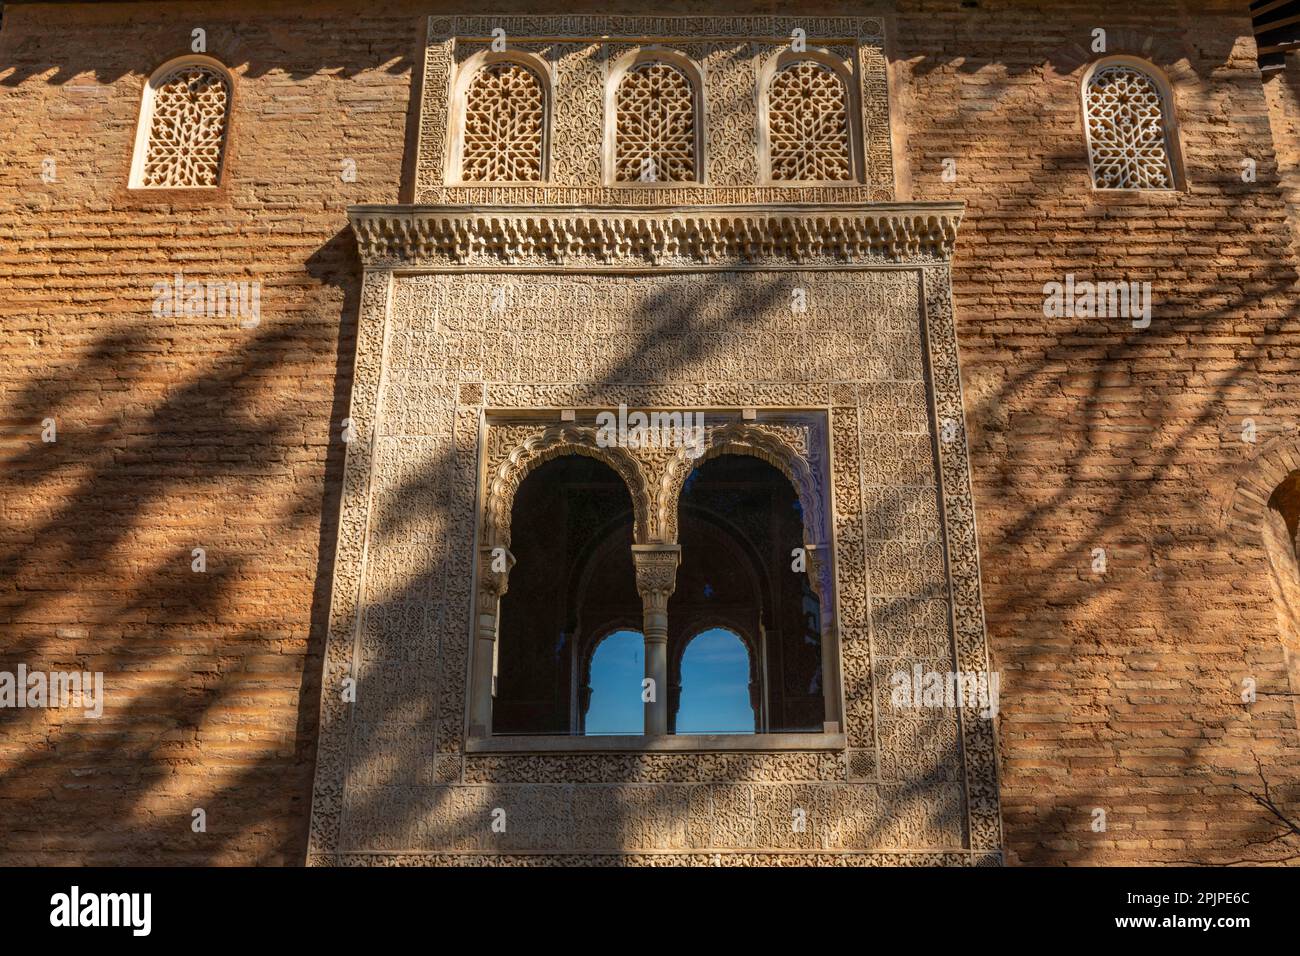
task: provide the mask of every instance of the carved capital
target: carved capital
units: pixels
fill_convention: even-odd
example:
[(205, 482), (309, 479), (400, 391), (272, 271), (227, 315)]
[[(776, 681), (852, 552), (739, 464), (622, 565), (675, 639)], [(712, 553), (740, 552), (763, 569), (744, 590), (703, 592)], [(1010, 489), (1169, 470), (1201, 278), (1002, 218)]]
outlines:
[[(641, 593), (641, 625), (647, 644), (668, 644), (668, 599), (677, 585), (677, 567), (681, 562), (681, 545), (632, 545), (632, 562), (637, 571), (637, 591)], [(655, 675), (661, 686), (668, 673), (665, 669), (663, 675)]]
[(642, 598), (644, 611), (648, 614), (654, 612), (665, 612), (668, 599), (675, 589), (676, 572), (680, 563), (681, 547), (676, 544), (632, 545), (637, 588)]
[(829, 614), (831, 607), (828, 600), (833, 590), (831, 557), (829, 545), (811, 543), (803, 545), (806, 555), (806, 568), (810, 585), (820, 604), (823, 615)]
[(480, 547), (480, 579), (479, 584), (482, 600), (486, 601), (499, 599), (507, 593), (509, 574), (516, 562), (516, 558), (508, 548), (499, 545), (495, 547), (486, 546)]

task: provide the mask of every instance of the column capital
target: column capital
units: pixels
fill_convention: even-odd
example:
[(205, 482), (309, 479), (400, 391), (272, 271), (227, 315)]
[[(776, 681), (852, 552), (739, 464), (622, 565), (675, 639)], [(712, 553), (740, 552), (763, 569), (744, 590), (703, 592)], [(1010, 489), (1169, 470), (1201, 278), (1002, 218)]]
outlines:
[(642, 601), (646, 686), (653, 689), (645, 704), (644, 717), (644, 732), (648, 735), (662, 735), (668, 733), (668, 680), (667, 647), (668, 634), (667, 603), (675, 588), (676, 573), (681, 559), (680, 544), (632, 544), (632, 554), (636, 576), (636, 585)]
[(480, 589), (486, 596), (499, 598), (507, 592), (509, 575), (516, 562), (516, 558), (508, 548), (499, 546), (480, 546)]
[(681, 557), (681, 546), (677, 544), (633, 544), (632, 549), (637, 589), (644, 600), (657, 599), (665, 602), (675, 589), (675, 580)]
[(806, 567), (810, 585), (823, 607), (823, 614), (828, 610), (825, 606), (832, 590), (831, 573), (831, 557), (829, 544), (823, 543), (807, 543), (803, 545), (806, 558)]

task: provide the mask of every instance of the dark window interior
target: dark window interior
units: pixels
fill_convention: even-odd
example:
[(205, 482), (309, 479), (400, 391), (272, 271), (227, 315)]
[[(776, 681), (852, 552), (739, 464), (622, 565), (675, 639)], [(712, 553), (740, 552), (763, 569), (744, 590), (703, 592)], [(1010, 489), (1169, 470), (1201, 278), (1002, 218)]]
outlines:
[[(774, 467), (751, 456), (721, 455), (698, 466), (687, 479), (680, 500), (679, 527), (682, 558), (669, 608), (669, 729), (670, 733), (820, 732), (824, 717), (818, 604), (805, 573), (792, 569), (793, 551), (804, 544), (800, 505), (790, 481)], [(627, 679), (637, 662), (631, 642), (640, 637), (642, 614), (632, 559), (633, 517), (631, 498), (621, 478), (603, 462), (571, 454), (539, 465), (521, 484), (513, 505), (511, 549), (517, 559), (500, 610), (497, 689), (493, 707), (494, 734), (638, 733), (629, 716), (640, 706), (640, 685)], [(677, 727), (684, 686), (694, 697), (682, 729)], [(611, 700), (610, 695), (637, 695), (637, 700)], [(716, 699), (714, 707), (697, 695)]]

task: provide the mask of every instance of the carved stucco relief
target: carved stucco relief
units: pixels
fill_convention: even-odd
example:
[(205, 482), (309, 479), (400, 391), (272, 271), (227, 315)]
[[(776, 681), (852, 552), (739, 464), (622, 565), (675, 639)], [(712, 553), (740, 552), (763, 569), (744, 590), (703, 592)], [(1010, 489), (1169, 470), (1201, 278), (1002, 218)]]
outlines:
[[(885, 202), (895, 198), (883, 24), (879, 18), (820, 17), (608, 17), (574, 16), (430, 17), (428, 24), (420, 111), (415, 193), (417, 203), (498, 204), (613, 204), (630, 201), (665, 206), (698, 203), (793, 202)], [(534, 185), (448, 185), (446, 150), (455, 146), (446, 135), (451, 113), (460, 106), (451, 101), (452, 75), (458, 66), (490, 48), (494, 28), (504, 30), (508, 48), (532, 55), (549, 64), (555, 87), (550, 119), (551, 171), (547, 182)], [(790, 45), (794, 29), (805, 30), (808, 48), (826, 53), (842, 65), (854, 82), (864, 165), (862, 181), (820, 186), (760, 185), (757, 128), (758, 77), (763, 61)], [(613, 62), (630, 51), (656, 46), (691, 59), (705, 78), (701, 122), (706, 184), (605, 186), (601, 146), (605, 133), (605, 85)]]
[[(1001, 840), (991, 723), (966, 712), (938, 709), (901, 712), (888, 701), (888, 676), (917, 662), (939, 671), (987, 669), (974, 524), (946, 258), (952, 246), (943, 229), (920, 239), (899, 219), (913, 262), (868, 244), (838, 269), (800, 268), (784, 247), (719, 272), (681, 266), (653, 271), (626, 246), (624, 268), (569, 270), (526, 242), (516, 257), (535, 271), (509, 272), (500, 234), (483, 224), (475, 236), (497, 251), (468, 268), (416, 222), (395, 230), (369, 226), (356, 216), (365, 264), (352, 416), (356, 437), (348, 448), (322, 702), (322, 730), (311, 826), (312, 862), (517, 862), (722, 863), (771, 861), (767, 851), (798, 853), (800, 863), (996, 862)], [(621, 403), (641, 408), (821, 410), (828, 430), (815, 441), (796, 424), (768, 423), (803, 458), (824, 441), (832, 504), (824, 522), (833, 545), (847, 749), (834, 752), (489, 754), (463, 752), (478, 548), (491, 469), (527, 439), (488, 425), (495, 410), (552, 416), (563, 408), (615, 408)], [(647, 500), (662, 506), (671, 455), (644, 463)], [(510, 835), (494, 835), (487, 824), (493, 807), (507, 809)], [(791, 804), (809, 811), (808, 831), (790, 832)], [(356, 704), (343, 703), (339, 690), (345, 676), (358, 680)], [(806, 311), (791, 309), (795, 289), (805, 290)]]

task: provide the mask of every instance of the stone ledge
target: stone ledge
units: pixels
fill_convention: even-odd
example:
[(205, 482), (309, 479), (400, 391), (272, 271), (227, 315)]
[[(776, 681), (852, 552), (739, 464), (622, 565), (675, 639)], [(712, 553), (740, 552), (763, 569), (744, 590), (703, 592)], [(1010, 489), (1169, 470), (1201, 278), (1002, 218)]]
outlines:
[(668, 268), (906, 264), (940, 263), (950, 261), (964, 205), (960, 203), (892, 203), (884, 204), (822, 204), (655, 207), (523, 207), (363, 205), (348, 208), (362, 262), (369, 268), (467, 267)]
[(582, 752), (626, 753), (655, 752), (754, 752), (777, 751), (828, 751), (843, 750), (847, 746), (845, 734), (807, 733), (771, 733), (767, 734), (567, 736), (561, 735), (505, 735), (489, 737), (471, 737), (465, 741), (465, 753), (559, 753)]

